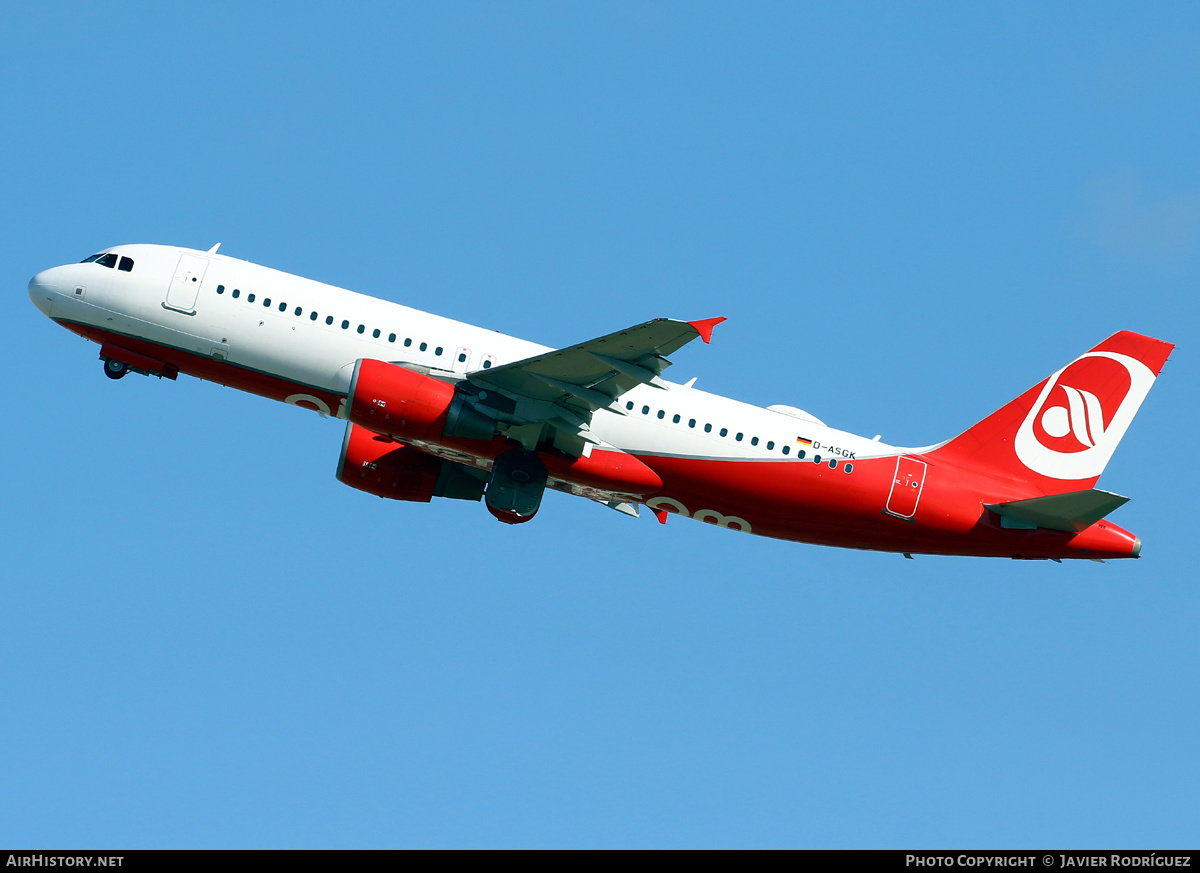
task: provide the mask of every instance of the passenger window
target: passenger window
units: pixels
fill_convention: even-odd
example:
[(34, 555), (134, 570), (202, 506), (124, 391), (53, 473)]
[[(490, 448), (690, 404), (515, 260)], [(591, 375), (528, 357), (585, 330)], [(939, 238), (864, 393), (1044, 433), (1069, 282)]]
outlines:
[(348, 329), (349, 325), (350, 324), (348, 320), (343, 320), (341, 324), (341, 329), (346, 330), (344, 329)]
[(114, 253), (107, 253), (97, 260), (97, 263), (104, 267), (111, 268), (115, 267), (119, 257)]
[(316, 311), (312, 311), (310, 314), (310, 320), (315, 322), (316, 321), (318, 317), (318, 313)]
[(721, 428), (719, 434), (722, 438), (728, 435), (728, 429), (726, 428)]
[(271, 302), (270, 298), (264, 298), (263, 303), (264, 307), (269, 308), (271, 304)]
[(486, 369), (490, 368), (492, 366), (492, 362), (489, 360), (485, 359), (483, 363), (483, 368)]
[(298, 317), (302, 315), (302, 308), (300, 307), (296, 307), (294, 311), (294, 315)]
[(423, 342), (419, 344), (419, 350), (423, 352), (427, 350), (428, 346), (427, 347), (427, 343)]
[(819, 454), (815, 454), (813, 458), (813, 463), (816, 464), (820, 464), (821, 462), (821, 457)]
[(443, 347), (437, 347), (435, 350), (435, 355), (438, 356), (442, 355), (443, 351)]
[(689, 419), (689, 420), (688, 424), (689, 428), (694, 428), (696, 425), (696, 420), (694, 419)]
[(121, 256), (118, 268), (120, 271), (131, 272), (134, 265), (134, 260), (126, 256)]
[(247, 296), (247, 302), (252, 304), (255, 300), (255, 294), (251, 292)]
[(217, 294), (219, 295), (223, 294), (225, 290), (225, 286), (223, 285), (218, 285), (216, 291)]
[(752, 437), (751, 441), (751, 445), (753, 446), (757, 446), (759, 442), (759, 438), (757, 437)]
[(768, 450), (773, 450), (775, 445), (773, 441), (768, 441), (766, 446)]
[(783, 445), (781, 450), (783, 455), (788, 455), (790, 452), (790, 446), (786, 444)]
[(801, 449), (797, 451), (797, 455), (798, 459), (802, 459), (804, 458), (806, 454), (805, 450)]
[(829, 467), (832, 469), (836, 469), (838, 463), (837, 459), (831, 459), (829, 462)]
[(333, 317), (331, 316), (327, 316), (325, 322), (328, 325), (332, 325), (334, 321)]
[(365, 325), (361, 324), (357, 326), (357, 333), (362, 334), (364, 333), (365, 329)]
[(458, 361), (461, 363), (465, 363), (467, 359), (466, 353), (460, 353), (458, 356)]
[(735, 439), (737, 441), (742, 441), (743, 437), (743, 433), (740, 432), (736, 434)]
[(374, 329), (372, 334), (375, 339), (379, 338), (382, 332), (378, 329)]
[(679, 414), (675, 414), (672, 419), (674, 423), (678, 424), (681, 420), (681, 416)]
[(403, 344), (405, 347), (409, 347), (413, 344), (411, 338), (406, 338)]
[(626, 409), (628, 410), (632, 410), (634, 406), (633, 402), (629, 400), (626, 404)]
[(660, 409), (657, 413), (657, 418), (661, 420), (665, 417), (665, 411)]
[(704, 427), (704, 431), (707, 433), (711, 433), (712, 429), (712, 427), (711, 423), (706, 423)]
[(394, 343), (396, 339), (396, 334), (394, 333), (390, 333), (388, 337), (388, 342), (390, 343)]
[(280, 303), (279, 306), (279, 310), (281, 313), (286, 312), (287, 307), (287, 303)]
[(234, 299), (238, 298), (240, 295), (240, 290), (235, 288), (232, 292), (231, 295)]
[(843, 468), (845, 473), (849, 474), (852, 473), (853, 465), (849, 463), (846, 463)]
[(641, 411), (643, 415), (645, 415), (649, 414), (650, 409), (648, 405), (644, 406)]

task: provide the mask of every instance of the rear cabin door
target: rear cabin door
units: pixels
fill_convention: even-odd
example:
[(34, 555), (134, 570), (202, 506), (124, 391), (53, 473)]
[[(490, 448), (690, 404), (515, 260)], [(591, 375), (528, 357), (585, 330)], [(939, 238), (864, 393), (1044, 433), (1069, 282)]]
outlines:
[(163, 305), (167, 308), (191, 315), (195, 314), (195, 305), (209, 261), (203, 258), (188, 254), (182, 254), (166, 295), (166, 299)]
[(923, 483), (927, 468), (926, 463), (915, 458), (900, 455), (897, 459), (895, 475), (886, 505), (886, 512), (901, 518), (911, 519), (915, 514), (923, 488)]

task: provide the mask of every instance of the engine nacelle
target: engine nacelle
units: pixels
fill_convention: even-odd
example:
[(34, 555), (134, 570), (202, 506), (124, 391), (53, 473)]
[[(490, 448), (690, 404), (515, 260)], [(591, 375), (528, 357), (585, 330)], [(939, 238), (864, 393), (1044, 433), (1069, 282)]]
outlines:
[(347, 426), (337, 470), (337, 479), (349, 486), (381, 497), (416, 502), (429, 502), (436, 496), (478, 501), (482, 496), (486, 485), (484, 479), (473, 475), (460, 465), (442, 460), (351, 423)]
[(496, 430), (496, 421), (479, 411), (470, 400), (448, 384), (397, 365), (371, 359), (360, 359), (356, 363), (350, 385), (347, 419), (377, 433), (386, 433), (406, 439), (438, 440), (444, 436), (478, 439), (491, 439)]

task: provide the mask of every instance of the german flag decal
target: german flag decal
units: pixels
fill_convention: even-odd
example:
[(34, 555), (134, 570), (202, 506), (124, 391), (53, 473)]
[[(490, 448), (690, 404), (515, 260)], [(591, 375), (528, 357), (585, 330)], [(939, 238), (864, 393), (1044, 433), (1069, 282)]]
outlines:
[(812, 447), (813, 443), (812, 440), (805, 438), (801, 437), (797, 437), (796, 444)]

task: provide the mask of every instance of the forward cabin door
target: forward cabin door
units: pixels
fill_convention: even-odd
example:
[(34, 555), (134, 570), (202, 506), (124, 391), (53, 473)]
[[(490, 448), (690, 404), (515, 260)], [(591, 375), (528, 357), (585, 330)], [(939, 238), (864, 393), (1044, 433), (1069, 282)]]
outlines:
[(915, 514), (922, 491), (927, 467), (926, 463), (915, 458), (900, 455), (897, 459), (895, 475), (886, 505), (886, 511), (890, 514), (905, 519), (912, 519)]
[(171, 282), (167, 290), (164, 307), (191, 315), (196, 313), (195, 305), (209, 261), (191, 254), (182, 254)]

